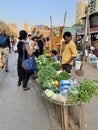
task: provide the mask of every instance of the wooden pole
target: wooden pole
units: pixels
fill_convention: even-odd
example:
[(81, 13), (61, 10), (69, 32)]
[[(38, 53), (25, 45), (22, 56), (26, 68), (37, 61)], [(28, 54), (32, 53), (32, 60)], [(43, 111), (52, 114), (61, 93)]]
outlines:
[(88, 0), (88, 4), (86, 10), (86, 21), (85, 34), (84, 39), (85, 37), (84, 49), (88, 43), (91, 47), (91, 42), (90, 29), (89, 17), (90, 13), (90, 6), (89, 8), (90, 4), (89, 6), (89, 0)]
[(87, 53), (86, 55), (87, 51), (86, 53), (86, 47), (88, 43), (91, 47), (91, 41), (90, 32), (90, 28), (89, 17), (90, 13), (89, 6), (89, 0), (88, 0), (88, 4), (85, 11), (86, 19), (85, 31), (84, 38), (83, 52), (83, 53), (81, 57), (81, 64), (80, 69), (76, 71), (77, 76), (78, 75), (81, 75), (82, 77), (83, 73), (82, 69), (83, 63), (84, 58), (85, 56), (85, 61), (87, 61)]
[(52, 50), (53, 38), (53, 34), (52, 21), (52, 17), (50, 15), (50, 27), (51, 25), (50, 30), (50, 50)]
[(66, 17), (66, 11), (64, 15), (64, 20), (62, 33), (61, 42), (60, 53), (60, 57), (62, 54), (62, 45), (63, 33), (65, 25)]

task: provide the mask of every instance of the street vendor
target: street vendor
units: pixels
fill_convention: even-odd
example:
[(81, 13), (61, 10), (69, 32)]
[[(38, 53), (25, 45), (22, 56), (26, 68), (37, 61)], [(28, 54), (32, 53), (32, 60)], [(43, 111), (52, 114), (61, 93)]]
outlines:
[(62, 66), (63, 70), (68, 71), (66, 72), (71, 73), (71, 71), (73, 64), (73, 59), (76, 57), (77, 53), (76, 44), (73, 42), (71, 33), (69, 32), (65, 32), (63, 35), (63, 39), (66, 41), (64, 42), (66, 45), (64, 51), (62, 53)]

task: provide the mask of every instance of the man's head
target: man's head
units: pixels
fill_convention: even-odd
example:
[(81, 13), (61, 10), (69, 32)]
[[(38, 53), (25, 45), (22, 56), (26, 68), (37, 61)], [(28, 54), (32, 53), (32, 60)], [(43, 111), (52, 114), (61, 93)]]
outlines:
[(51, 52), (53, 56), (57, 55), (57, 51), (56, 50), (52, 50)]
[(31, 39), (36, 42), (38, 38), (37, 36), (36, 36)]
[(31, 40), (32, 39), (32, 35), (30, 34), (28, 34), (28, 39)]
[(40, 34), (39, 38), (42, 39), (44, 38), (44, 35), (42, 34)]
[(63, 38), (67, 44), (72, 38), (72, 34), (70, 32), (66, 32), (63, 34)]
[(3, 36), (6, 32), (5, 29), (1, 29), (1, 33)]

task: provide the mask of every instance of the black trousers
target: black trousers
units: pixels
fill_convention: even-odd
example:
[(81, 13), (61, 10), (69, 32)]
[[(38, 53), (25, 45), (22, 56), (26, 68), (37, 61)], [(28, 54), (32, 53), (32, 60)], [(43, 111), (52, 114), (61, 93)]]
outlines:
[(25, 72), (23, 68), (21, 66), (22, 62), (22, 58), (20, 56), (18, 59), (17, 67), (18, 77), (18, 81), (19, 83), (23, 83), (23, 88), (26, 88), (27, 86), (28, 80), (29, 82), (30, 74), (26, 72)]
[(71, 73), (72, 65), (68, 64), (62, 64), (62, 66), (63, 70), (64, 70), (69, 73)]

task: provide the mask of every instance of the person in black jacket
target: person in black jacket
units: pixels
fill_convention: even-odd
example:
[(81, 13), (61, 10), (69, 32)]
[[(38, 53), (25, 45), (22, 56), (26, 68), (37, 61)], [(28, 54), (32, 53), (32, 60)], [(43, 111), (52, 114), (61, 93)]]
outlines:
[(23, 30), (21, 30), (19, 34), (19, 38), (20, 42), (19, 40), (17, 47), (18, 55), (18, 62), (17, 66), (18, 74), (18, 86), (22, 85), (20, 84), (23, 83), (23, 90), (27, 90), (30, 88), (26, 86), (28, 85), (27, 84), (30, 77), (30, 74), (25, 71), (22, 67), (23, 53), (23, 46), (25, 43), (26, 45), (25, 45), (25, 59), (27, 59), (29, 54), (29, 56), (32, 56), (33, 55), (34, 49), (35, 44), (32, 45), (32, 49), (30, 49), (29, 44), (27, 44), (26, 43), (27, 37), (27, 32)]
[(43, 50), (45, 41), (44, 40), (43, 34), (41, 34), (38, 40), (39, 53), (39, 55), (43, 55)]

